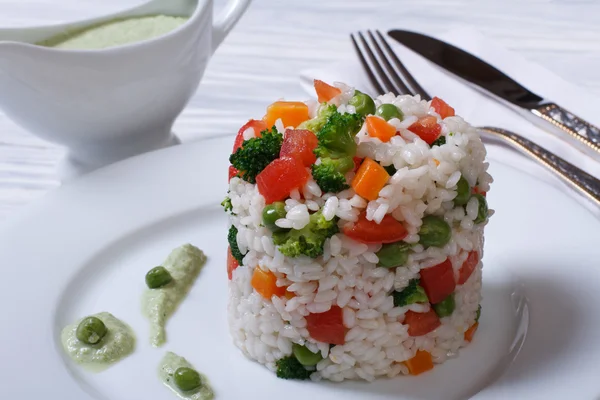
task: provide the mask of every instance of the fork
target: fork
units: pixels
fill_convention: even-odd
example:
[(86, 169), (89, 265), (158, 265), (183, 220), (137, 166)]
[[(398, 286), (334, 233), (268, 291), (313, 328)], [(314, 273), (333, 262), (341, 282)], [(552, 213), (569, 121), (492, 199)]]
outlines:
[[(380, 93), (392, 92), (398, 95), (418, 95), (423, 99), (428, 101), (432, 98), (417, 82), (394, 52), (382, 34), (377, 29), (374, 35), (372, 31), (367, 31), (366, 35), (361, 32), (350, 36), (361, 63), (375, 89)], [(477, 128), (481, 136), (490, 141), (504, 143), (533, 158), (554, 173), (570, 186), (590, 200), (596, 205), (600, 207), (600, 180), (524, 137), (513, 132), (499, 128), (486, 126)]]

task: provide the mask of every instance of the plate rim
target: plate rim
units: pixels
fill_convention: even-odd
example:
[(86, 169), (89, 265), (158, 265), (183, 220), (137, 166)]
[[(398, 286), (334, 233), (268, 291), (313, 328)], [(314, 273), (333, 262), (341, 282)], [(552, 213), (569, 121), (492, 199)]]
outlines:
[[(5, 253), (6, 243), (2, 243), (4, 239), (12, 237), (14, 233), (13, 229), (22, 230), (33, 229), (24, 225), (37, 216), (47, 214), (45, 218), (55, 219), (61, 216), (47, 215), (54, 208), (63, 208), (67, 206), (63, 202), (70, 202), (69, 197), (88, 196), (87, 190), (97, 185), (115, 184), (127, 186), (128, 179), (141, 175), (147, 177), (148, 171), (141, 171), (153, 164), (161, 164), (161, 160), (170, 161), (176, 160), (169, 168), (172, 173), (174, 168), (182, 174), (184, 178), (198, 178), (197, 173), (184, 168), (188, 157), (196, 157), (206, 151), (201, 148), (223, 145), (222, 141), (229, 140), (229, 136), (208, 139), (182, 146), (177, 146), (144, 154), (110, 165), (71, 182), (49, 193), (34, 204), (28, 207), (8, 224), (0, 228), (0, 254), (4, 257), (11, 252)], [(153, 215), (151, 219), (146, 219), (130, 229), (135, 231), (157, 222), (189, 211), (202, 205), (202, 200), (207, 201), (216, 196), (204, 195), (179, 199), (177, 203), (178, 210), (163, 210), (162, 217)], [(86, 392), (74, 381), (58, 357), (52, 365), (60, 364), (64, 370), (60, 377), (60, 384), (57, 384), (57, 376), (52, 376), (53, 386), (58, 391), (54, 396), (79, 394), (91, 399), (91, 394)], [(492, 160), (513, 171), (547, 186), (554, 191), (564, 195), (580, 207), (589, 211), (570, 196), (542, 179), (506, 164), (492, 156), (487, 160)], [(185, 187), (185, 191), (190, 188), (179, 180), (173, 179), (171, 183), (173, 187)], [(138, 187), (134, 190), (152, 190), (150, 182), (141, 182), (144, 189)], [(222, 184), (225, 194), (226, 186), (226, 176), (223, 172)], [(117, 187), (110, 186), (109, 194), (113, 197)], [(103, 248), (111, 244), (112, 240), (98, 247)], [(54, 320), (54, 311), (51, 315), (50, 322)], [(129, 232), (123, 231), (120, 235), (125, 236)], [(115, 181), (109, 179), (115, 176), (119, 179)], [(53, 329), (57, 329), (51, 324), (46, 324)], [(155, 165), (148, 169), (160, 168)], [(600, 223), (597, 218), (593, 218), (596, 223)], [(0, 300), (4, 296), (0, 290)], [(4, 336), (0, 330), (0, 339)], [(52, 348), (52, 354), (58, 349)], [(222, 163), (228, 163), (225, 158)], [(0, 343), (6, 343), (3, 339)], [(88, 256), (93, 258), (93, 254)], [(59, 295), (54, 298), (59, 299)]]

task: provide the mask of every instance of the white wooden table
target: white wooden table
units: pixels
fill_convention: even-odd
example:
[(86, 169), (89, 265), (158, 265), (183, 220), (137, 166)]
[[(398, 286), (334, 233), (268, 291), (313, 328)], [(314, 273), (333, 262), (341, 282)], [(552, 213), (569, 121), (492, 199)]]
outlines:
[[(306, 97), (300, 87), (298, 76), (301, 70), (338, 60), (353, 60), (355, 56), (348, 40), (348, 32), (383, 25), (439, 33), (458, 26), (471, 26), (504, 45), (547, 67), (565, 78), (600, 94), (600, 2), (596, 0), (437, 0), (255, 0), (249, 10), (213, 58), (196, 95), (176, 123), (175, 130), (185, 143), (208, 136), (232, 134), (251, 115), (261, 116), (266, 104), (279, 97), (302, 99)], [(10, 121), (0, 111), (0, 221), (59, 185), (54, 169), (63, 152), (61, 148), (33, 137)], [(141, 0), (0, 0), (0, 26), (23, 26), (53, 23), (97, 15), (141, 3)], [(226, 1), (217, 0), (217, 9)]]

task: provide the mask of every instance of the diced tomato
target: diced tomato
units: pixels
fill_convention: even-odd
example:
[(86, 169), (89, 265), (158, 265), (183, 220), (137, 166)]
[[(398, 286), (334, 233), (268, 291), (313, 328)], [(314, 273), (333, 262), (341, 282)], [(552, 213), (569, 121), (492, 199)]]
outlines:
[(232, 154), (236, 152), (242, 145), (244, 141), (243, 131), (240, 130), (240, 132), (238, 132), (238, 134), (235, 139), (233, 147)]
[(434, 368), (434, 366), (431, 354), (429, 352), (422, 350), (417, 350), (416, 355), (412, 358), (403, 363), (408, 367), (410, 375), (418, 375)]
[(255, 120), (251, 119), (243, 126), (239, 130), (235, 140), (233, 148), (232, 153), (236, 153), (237, 149), (241, 147), (244, 141), (244, 132), (249, 128), (253, 128), (255, 133), (255, 137), (260, 137), (261, 132), (267, 129), (267, 124), (262, 120)]
[(292, 190), (303, 186), (308, 180), (309, 174), (302, 162), (299, 158), (293, 157), (286, 157), (277, 159), (270, 163), (262, 172), (257, 175), (256, 180), (258, 190), (265, 199), (266, 204), (270, 204), (274, 202), (286, 199)]
[(440, 115), (443, 120), (447, 117), (455, 116), (455, 112), (454, 108), (450, 107), (445, 101), (437, 97), (434, 97), (431, 102), (431, 107)]
[(230, 165), (228, 171), (228, 180), (230, 181), (233, 177), (237, 176), (239, 172), (234, 166)]
[(320, 80), (314, 79), (314, 87), (317, 94), (319, 103), (328, 102), (333, 98), (341, 94), (341, 90), (338, 88), (330, 85)]
[(457, 284), (461, 285), (465, 283), (472, 274), (478, 264), (479, 260), (479, 254), (475, 251), (470, 251), (467, 258), (463, 263), (459, 271), (459, 276)]
[(408, 332), (409, 336), (421, 336), (426, 334), (434, 330), (441, 325), (441, 321), (432, 307), (428, 312), (424, 313), (419, 313), (408, 310), (405, 315), (404, 324), (408, 326)]
[(233, 271), (238, 267), (239, 267), (239, 263), (238, 262), (232, 254), (231, 251), (230, 247), (228, 247), (227, 254), (227, 269), (228, 279), (231, 280)]
[(485, 197), (486, 197), (486, 192), (481, 190), (476, 186), (474, 188), (473, 186), (472, 192), (475, 194), (480, 194)]
[(419, 119), (419, 120), (411, 125), (408, 130), (414, 133), (430, 145), (438, 138), (441, 133), (441, 126), (437, 123), (437, 119), (432, 116), (428, 116)]
[(298, 157), (306, 167), (310, 166), (316, 162), (316, 157), (313, 151), (318, 146), (318, 140), (315, 134), (309, 130), (295, 130), (289, 129), (285, 131), (285, 136), (280, 153), (280, 157)]
[(363, 211), (359, 216), (358, 220), (351, 224), (346, 225), (343, 230), (345, 235), (359, 242), (368, 244), (375, 243), (392, 243), (400, 241), (406, 237), (408, 233), (404, 226), (389, 213), (385, 216), (380, 224), (366, 219), (366, 215)]
[(359, 168), (363, 161), (363, 158), (357, 157), (353, 157), (354, 167), (353, 172), (356, 172)]
[(471, 342), (478, 328), (478, 322), (475, 322), (464, 334), (464, 340), (470, 342)]
[(455, 283), (454, 273), (451, 261), (448, 259), (438, 265), (420, 270), (420, 277), (421, 285), (424, 289), (431, 303), (436, 304), (440, 302), (454, 292), (456, 284)]
[(332, 306), (330, 310), (323, 313), (313, 313), (306, 316), (308, 334), (315, 340), (326, 343), (338, 345), (343, 345), (345, 342), (345, 328), (343, 324), (343, 316), (342, 309), (337, 306)]

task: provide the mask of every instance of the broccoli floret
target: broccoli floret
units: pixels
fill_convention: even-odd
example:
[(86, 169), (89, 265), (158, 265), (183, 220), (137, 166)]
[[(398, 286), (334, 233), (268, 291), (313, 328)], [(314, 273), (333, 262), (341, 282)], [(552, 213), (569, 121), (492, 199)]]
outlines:
[(236, 227), (232, 225), (229, 230), (228, 236), (228, 240), (233, 257), (238, 261), (239, 265), (243, 265), (243, 260), (244, 254), (241, 253), (237, 244), (237, 239), (236, 239), (238, 231)]
[(363, 121), (363, 117), (358, 114), (348, 114), (350, 113), (341, 114), (337, 111), (330, 115), (323, 127), (316, 133), (318, 140), (318, 145), (314, 152), (317, 157), (325, 158), (326, 157), (332, 158), (353, 157), (356, 153), (357, 145), (355, 141), (355, 136), (361, 128)]
[(317, 132), (322, 129), (325, 124), (330, 116), (337, 111), (337, 107), (334, 105), (327, 105), (327, 103), (323, 103), (319, 109), (316, 117), (302, 123), (298, 127), (298, 129), (307, 129), (313, 132)]
[(261, 136), (244, 141), (242, 146), (234, 153), (230, 156), (229, 161), (239, 172), (240, 177), (250, 183), (255, 183), (257, 175), (268, 165), (274, 160), (279, 157), (280, 152), (283, 141), (283, 135), (274, 128), (261, 132)]
[(479, 305), (477, 311), (476, 310), (476, 315), (475, 322), (477, 323), (479, 321), (481, 313), (481, 309), (482, 309), (481, 305)]
[(321, 162), (319, 165), (315, 164), (312, 167), (312, 176), (323, 192), (327, 193), (328, 192), (336, 193), (348, 188), (349, 186), (346, 181), (345, 174), (354, 168), (354, 160), (350, 157), (344, 157), (339, 159), (321, 158)]
[(336, 218), (329, 221), (325, 219), (320, 211), (310, 215), (310, 222), (303, 228), (299, 230), (292, 229), (288, 231), (278, 232), (273, 232), (273, 238), (274, 244), (278, 246), (279, 251), (286, 256), (291, 257), (297, 257), (303, 255), (313, 258), (315, 258), (323, 254), (325, 240), (339, 231)]
[(277, 377), (284, 379), (292, 379), (305, 380), (310, 378), (311, 372), (306, 369), (294, 356), (287, 356), (276, 361), (276, 366), (277, 368), (276, 373)]
[(232, 208), (232, 205), (231, 200), (227, 195), (221, 204), (223, 207), (225, 212), (231, 212)]
[(439, 136), (431, 145), (431, 147), (436, 146), (441, 146), (445, 144), (446, 142), (446, 137), (444, 136)]
[(391, 165), (383, 167), (386, 171), (388, 174), (388, 175), (392, 176), (398, 171), (392, 163)]
[(340, 231), (337, 225), (337, 218), (327, 221), (320, 211), (311, 215), (309, 224), (306, 226), (310, 227), (313, 232), (321, 234), (325, 236), (324, 240), (325, 239), (329, 238)]
[(415, 303), (424, 303), (429, 301), (424, 289), (419, 285), (420, 281), (418, 279), (414, 279), (410, 281), (408, 286), (401, 291), (396, 291), (392, 293), (394, 300), (394, 306), (400, 307)]

